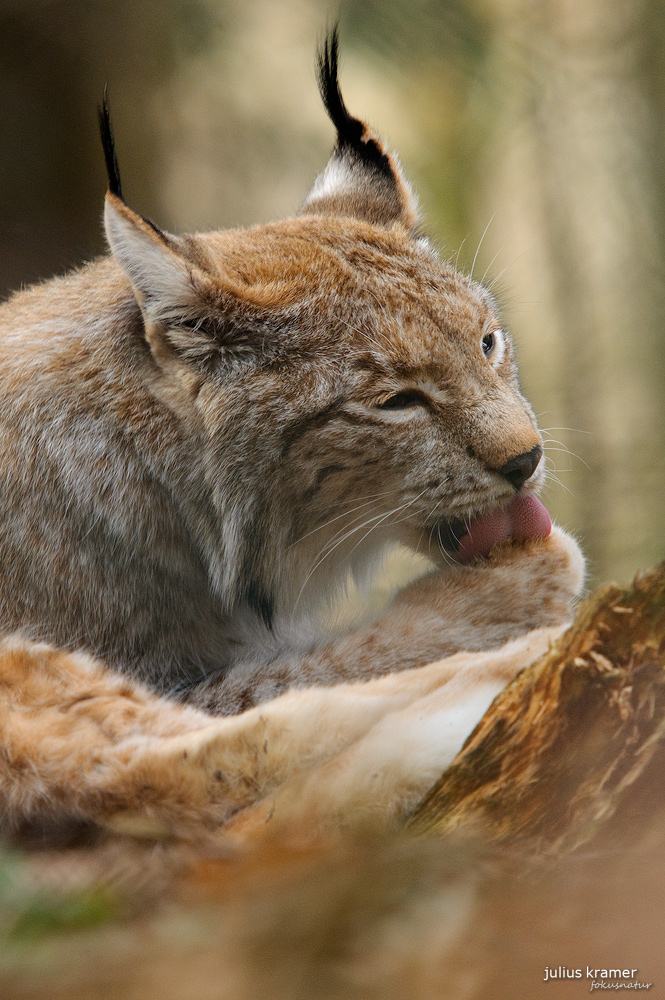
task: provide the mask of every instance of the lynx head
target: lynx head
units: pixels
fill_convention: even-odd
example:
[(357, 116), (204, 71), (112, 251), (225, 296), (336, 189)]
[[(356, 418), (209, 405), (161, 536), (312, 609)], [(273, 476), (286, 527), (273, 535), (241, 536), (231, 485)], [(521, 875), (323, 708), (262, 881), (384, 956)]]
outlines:
[(131, 210), (123, 201), (107, 113), (102, 112), (102, 129), (110, 177), (105, 217), (108, 242), (138, 301), (158, 380), (196, 448), (205, 454), (206, 482), (201, 484), (201, 502), (213, 502), (220, 528), (216, 551), (206, 553), (217, 588), (229, 605), (247, 604), (269, 622), (343, 574), (366, 565), (387, 544), (398, 542), (439, 555), (453, 554), (469, 520), (507, 508), (517, 495), (531, 492), (541, 483), (541, 441), (531, 409), (519, 392), (510, 339), (487, 290), (443, 261), (416, 229), (417, 207), (398, 163), (368, 126), (350, 115), (341, 96), (337, 76), (337, 36), (333, 32), (320, 57), (320, 85), (324, 103), (338, 136), (331, 158), (296, 217), (250, 229), (181, 236), (167, 234)]

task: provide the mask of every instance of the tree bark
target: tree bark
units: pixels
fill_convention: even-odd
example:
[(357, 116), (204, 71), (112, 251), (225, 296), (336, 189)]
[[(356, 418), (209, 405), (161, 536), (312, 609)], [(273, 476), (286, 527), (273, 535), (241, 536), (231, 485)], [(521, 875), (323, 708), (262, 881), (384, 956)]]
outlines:
[(613, 584), (598, 589), (581, 608), (573, 625), (547, 654), (519, 674), (497, 698), (444, 774), (416, 809), (408, 824), (413, 831), (441, 834), (456, 830), (478, 831), (486, 842), (520, 844), (541, 851), (568, 851), (613, 837), (632, 842), (658, 828), (662, 829), (665, 760), (665, 563), (637, 577), (626, 591)]

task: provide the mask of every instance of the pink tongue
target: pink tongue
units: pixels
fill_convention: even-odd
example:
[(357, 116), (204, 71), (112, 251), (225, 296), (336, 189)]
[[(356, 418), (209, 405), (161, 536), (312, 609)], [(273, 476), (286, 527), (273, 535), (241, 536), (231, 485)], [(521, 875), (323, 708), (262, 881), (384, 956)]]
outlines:
[(465, 563), (480, 555), (485, 556), (500, 542), (510, 539), (521, 541), (531, 538), (544, 538), (548, 536), (552, 527), (549, 515), (543, 504), (532, 494), (518, 495), (509, 507), (493, 511), (472, 520), (467, 533), (462, 537), (456, 557), (458, 562)]

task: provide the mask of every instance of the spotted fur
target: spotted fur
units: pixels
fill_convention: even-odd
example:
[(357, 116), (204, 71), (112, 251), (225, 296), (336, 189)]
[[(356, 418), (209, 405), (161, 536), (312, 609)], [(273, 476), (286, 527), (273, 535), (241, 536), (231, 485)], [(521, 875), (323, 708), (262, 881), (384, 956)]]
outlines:
[[(525, 481), (514, 473), (514, 458), (539, 451), (541, 442), (532, 411), (519, 391), (511, 344), (489, 292), (445, 262), (415, 230), (417, 207), (396, 159), (365, 124), (350, 115), (339, 92), (335, 35), (321, 54), (321, 93), (339, 135), (330, 161), (296, 217), (251, 229), (178, 236), (164, 232), (124, 203), (107, 106), (100, 117), (110, 181), (104, 218), (111, 253), (64, 277), (18, 292), (0, 307), (0, 629), (11, 634), (0, 643), (0, 810), (14, 819), (52, 808), (106, 821), (142, 811), (157, 822), (252, 825), (276, 804), (328, 814), (363, 799), (391, 817), (425, 790), (502, 685), (545, 647), (568, 619), (582, 582), (583, 562), (576, 544), (558, 528), (548, 538), (499, 546), (488, 558), (460, 567), (451, 556), (460, 524), (542, 484), (542, 465)], [(430, 574), (400, 591), (384, 615), (332, 638), (317, 632), (315, 611), (353, 575), (362, 579), (395, 543), (426, 554), (436, 563)], [(244, 712), (236, 718), (212, 721), (209, 716)]]

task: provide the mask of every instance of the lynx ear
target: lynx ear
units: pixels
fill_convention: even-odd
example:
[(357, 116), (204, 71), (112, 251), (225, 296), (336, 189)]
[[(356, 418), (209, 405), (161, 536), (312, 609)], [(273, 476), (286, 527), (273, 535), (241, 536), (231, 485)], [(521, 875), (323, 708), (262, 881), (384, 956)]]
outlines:
[(157, 228), (154, 224), (133, 211), (116, 195), (109, 191), (106, 197), (104, 219), (107, 239), (112, 252), (131, 282), (136, 297), (147, 319), (166, 321), (181, 315), (199, 302), (194, 272), (199, 270), (179, 251), (177, 238)]
[(265, 342), (265, 327), (270, 324), (274, 310), (269, 296), (266, 302), (261, 290), (246, 286), (241, 279), (219, 273), (211, 274), (193, 237), (177, 237), (161, 230), (152, 222), (130, 209), (123, 200), (106, 96), (99, 113), (101, 135), (109, 177), (104, 216), (107, 240), (113, 254), (128, 278), (143, 315), (146, 339), (157, 362), (173, 371), (174, 362), (180, 372), (183, 361), (196, 364), (218, 359), (233, 361), (255, 355)]
[(318, 177), (301, 211), (306, 214), (324, 214), (357, 218), (382, 226), (400, 223), (407, 228), (412, 229), (418, 221), (417, 201), (403, 175), (396, 157), (390, 154), (366, 124), (350, 115), (341, 95), (338, 79), (338, 35), (336, 27), (325, 42), (319, 57), (319, 85), (325, 108), (337, 131), (337, 141), (325, 170)]
[(106, 198), (104, 218), (106, 234), (110, 248), (130, 280), (136, 296), (145, 314), (155, 319), (158, 311), (161, 319), (168, 319), (169, 312), (174, 312), (193, 303), (196, 299), (192, 279), (192, 269), (177, 248), (177, 239), (162, 231), (151, 222), (130, 209), (124, 202), (107, 97), (106, 87), (102, 103), (98, 110), (100, 133), (108, 175), (109, 186)]

